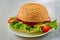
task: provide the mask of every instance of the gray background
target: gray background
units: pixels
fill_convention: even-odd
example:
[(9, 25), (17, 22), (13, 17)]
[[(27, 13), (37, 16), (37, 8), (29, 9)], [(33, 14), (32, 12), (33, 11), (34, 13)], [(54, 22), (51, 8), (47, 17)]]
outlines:
[[(46, 0), (44, 0), (42, 1), (42, 0), (0, 0), (0, 40), (60, 40), (60, 27), (59, 26), (60, 26), (59, 24), (60, 24), (60, 1), (59, 0), (49, 0), (49, 1), (48, 0), (46, 1)], [(51, 15), (52, 16), (52, 20), (53, 18), (57, 18), (58, 19), (58, 29), (54, 31), (54, 30), (49, 33), (49, 34), (46, 35), (41, 37), (37, 37), (37, 38), (24, 38), (24, 37), (20, 37), (13, 34), (8, 30), (8, 24), (7, 24), (7, 21), (10, 16), (14, 16), (17, 15), (19, 7), (23, 4), (27, 2), (36, 2), (36, 3), (40, 3), (46, 6), (48, 10), (50, 10), (49, 13), (50, 13), (51, 10), (51, 13), (54, 13), (54, 15)], [(48, 5), (49, 7), (47, 7)], [(49, 9), (52, 9), (52, 10)], [(53, 12), (52, 11), (53, 11)]]

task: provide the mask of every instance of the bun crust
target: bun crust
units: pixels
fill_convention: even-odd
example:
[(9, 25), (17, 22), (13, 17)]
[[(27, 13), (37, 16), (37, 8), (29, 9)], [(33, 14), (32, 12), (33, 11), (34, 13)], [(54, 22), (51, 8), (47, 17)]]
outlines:
[(49, 16), (47, 11), (45, 7), (40, 4), (32, 3), (29, 3), (25, 4), (19, 9), (17, 17), (23, 21), (32, 22), (46, 22), (44, 21), (49, 20)]

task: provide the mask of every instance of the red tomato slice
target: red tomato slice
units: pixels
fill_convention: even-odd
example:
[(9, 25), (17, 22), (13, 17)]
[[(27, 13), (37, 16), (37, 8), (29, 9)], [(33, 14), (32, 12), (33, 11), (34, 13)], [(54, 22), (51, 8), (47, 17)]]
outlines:
[(50, 30), (50, 26), (41, 26), (42, 32), (48, 32)]

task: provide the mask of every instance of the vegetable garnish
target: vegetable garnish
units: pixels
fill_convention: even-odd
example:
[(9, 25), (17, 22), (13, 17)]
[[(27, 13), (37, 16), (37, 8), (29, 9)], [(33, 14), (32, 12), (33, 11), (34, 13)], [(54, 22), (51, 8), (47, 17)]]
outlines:
[(57, 29), (57, 19), (54, 20), (49, 23), (49, 25), (50, 27), (56, 29)]
[(48, 23), (45, 24), (48, 25), (52, 28), (57, 29), (57, 19), (54, 20)]
[(50, 30), (50, 26), (41, 26), (42, 32), (48, 32)]

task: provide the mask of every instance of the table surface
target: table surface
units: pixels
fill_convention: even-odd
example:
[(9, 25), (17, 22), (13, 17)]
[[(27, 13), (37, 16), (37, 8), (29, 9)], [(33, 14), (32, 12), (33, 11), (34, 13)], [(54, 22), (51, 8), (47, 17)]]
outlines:
[[(0, 0), (0, 40), (60, 40), (60, 26), (59, 28), (60, 24), (60, 1), (58, 0), (55, 1), (53, 0), (48, 1), (44, 0), (43, 1), (39, 0)], [(50, 7), (52, 8), (50, 9), (54, 8), (55, 17), (58, 19), (58, 26), (57, 30), (54, 30), (50, 32), (50, 33), (46, 35), (41, 37), (31, 38), (26, 38), (17, 36), (13, 34), (8, 30), (8, 26), (7, 21), (10, 16), (14, 16), (17, 15), (19, 7), (20, 7), (22, 3), (27, 3), (25, 2), (30, 2), (43, 3), (44, 5), (48, 5)], [(53, 14), (52, 16), (54, 16)]]

